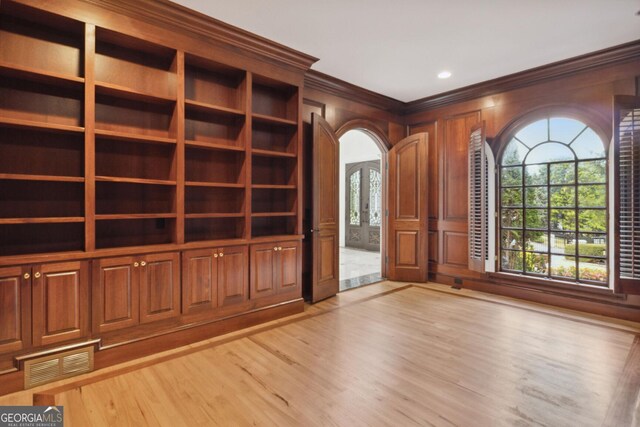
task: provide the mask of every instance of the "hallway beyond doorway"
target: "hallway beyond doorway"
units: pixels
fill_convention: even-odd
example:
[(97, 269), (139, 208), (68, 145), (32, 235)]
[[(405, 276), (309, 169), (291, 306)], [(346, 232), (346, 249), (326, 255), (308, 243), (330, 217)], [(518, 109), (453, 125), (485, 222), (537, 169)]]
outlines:
[(380, 274), (381, 262), (381, 254), (377, 252), (363, 250), (344, 247), (340, 247), (340, 291), (380, 281), (382, 278)]

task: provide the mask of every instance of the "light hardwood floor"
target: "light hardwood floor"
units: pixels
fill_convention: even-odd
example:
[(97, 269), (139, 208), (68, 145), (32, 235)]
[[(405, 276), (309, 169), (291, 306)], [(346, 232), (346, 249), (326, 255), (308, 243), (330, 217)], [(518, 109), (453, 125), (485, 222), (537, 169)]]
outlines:
[[(637, 401), (638, 349), (638, 325), (467, 291), (452, 291), (437, 285), (412, 286), (387, 282), (350, 291), (307, 309), (304, 314), (170, 352), (61, 383), (41, 387), (33, 391), (64, 406), (67, 426), (214, 425), (331, 425), (546, 426), (634, 425)], [(0, 398), (0, 404), (23, 403), (31, 398), (32, 391)]]

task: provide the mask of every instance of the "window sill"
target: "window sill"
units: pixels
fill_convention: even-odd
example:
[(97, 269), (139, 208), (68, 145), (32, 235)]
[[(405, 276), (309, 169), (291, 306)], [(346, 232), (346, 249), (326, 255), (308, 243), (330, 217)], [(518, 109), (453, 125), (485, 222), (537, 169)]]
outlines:
[(616, 294), (613, 289), (588, 285), (578, 284), (551, 279), (538, 278), (511, 273), (504, 272), (486, 273), (490, 279), (503, 281), (508, 281), (507, 285), (514, 285), (532, 290), (553, 293), (567, 296), (580, 297), (600, 297), (599, 299), (614, 301), (627, 300), (627, 294)]

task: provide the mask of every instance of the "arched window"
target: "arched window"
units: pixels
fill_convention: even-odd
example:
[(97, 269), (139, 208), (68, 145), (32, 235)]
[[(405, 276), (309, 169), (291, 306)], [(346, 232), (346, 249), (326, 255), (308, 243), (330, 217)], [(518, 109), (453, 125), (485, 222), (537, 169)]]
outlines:
[(562, 117), (547, 117), (520, 128), (510, 140), (501, 155), (499, 179), (499, 228), (500, 267), (502, 271), (575, 282), (606, 286), (608, 282), (607, 250), (608, 246), (608, 228), (607, 151), (603, 142), (593, 129), (578, 120)]

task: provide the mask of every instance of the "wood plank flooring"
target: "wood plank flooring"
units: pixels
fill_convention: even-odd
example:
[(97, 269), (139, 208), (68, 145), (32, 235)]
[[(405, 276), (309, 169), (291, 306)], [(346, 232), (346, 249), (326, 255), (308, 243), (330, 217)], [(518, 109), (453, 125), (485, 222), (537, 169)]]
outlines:
[[(601, 426), (607, 418), (607, 425), (634, 425), (634, 395), (640, 370), (640, 350), (635, 346), (637, 325), (466, 291), (455, 293), (438, 286), (410, 286), (388, 282), (346, 292), (306, 310), (305, 315), (236, 334), (238, 339), (222, 338), (177, 351), (156, 364), (151, 357), (141, 362), (140, 368), (112, 368), (106, 375), (94, 373), (81, 380), (39, 388), (34, 392), (52, 395), (56, 404), (65, 406), (66, 426), (216, 425), (341, 426), (380, 425), (493, 426)], [(10, 404), (11, 396), (0, 398), (0, 405)], [(14, 400), (24, 399), (29, 392), (15, 395)]]

